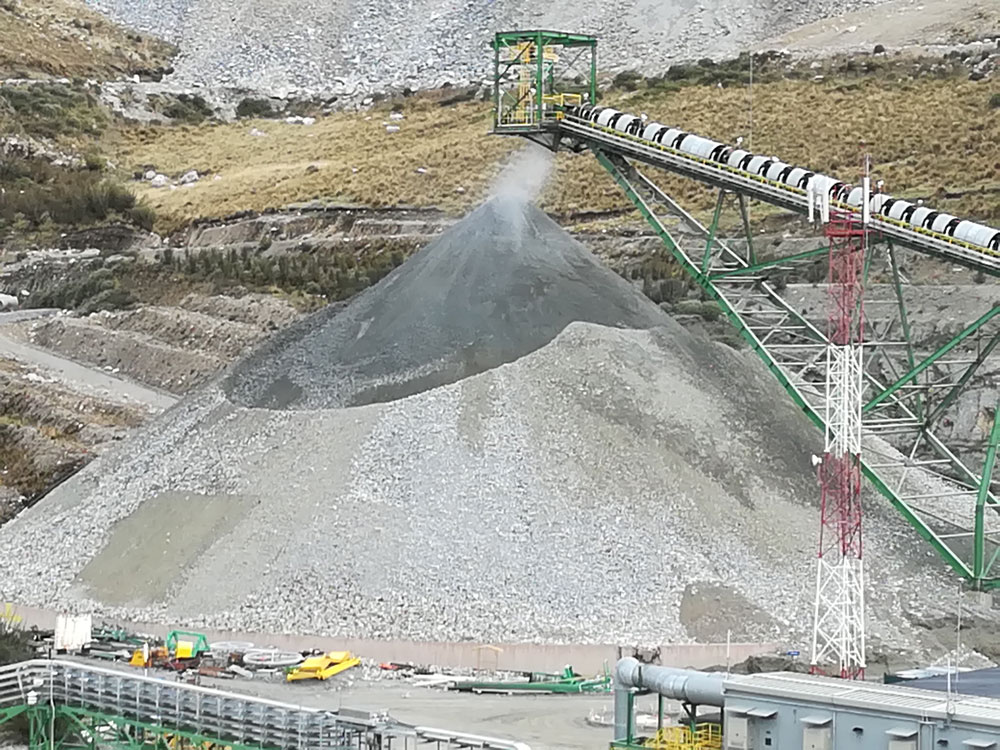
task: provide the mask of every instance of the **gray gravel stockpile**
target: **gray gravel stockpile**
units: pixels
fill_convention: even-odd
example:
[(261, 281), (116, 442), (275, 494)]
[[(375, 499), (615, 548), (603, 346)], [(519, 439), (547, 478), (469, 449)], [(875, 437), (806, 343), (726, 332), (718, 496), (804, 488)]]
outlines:
[(333, 306), (289, 328), (236, 367), (224, 385), (231, 398), (240, 405), (270, 408), (336, 408), (393, 400), (468, 377), (522, 357), (548, 343), (572, 321), (586, 321), (615, 327), (646, 328), (663, 323), (662, 313), (538, 209), (516, 197), (495, 197), (474, 211), (381, 282), (358, 296), (343, 312)]
[(484, 79), (489, 73), (490, 54), (486, 45), (495, 31), (519, 28), (545, 28), (596, 34), (602, 42), (602, 70), (632, 68), (657, 73), (672, 62), (706, 56), (727, 57), (774, 35), (827, 16), (878, 4), (879, 0), (677, 0), (658, 2), (627, 0), (527, 2), (519, 0), (181, 0), (87, 0), (92, 5), (119, 21), (178, 43), (181, 49), (176, 75), (182, 81), (212, 84), (222, 83), (275, 92), (290, 88), (366, 94), (389, 87), (422, 87)]
[[(272, 389), (260, 373), (288, 377), (302, 392), (281, 410), (234, 404), (219, 383), (176, 406), (122, 447), (98, 460), (0, 531), (0, 597), (29, 604), (85, 609), (100, 615), (222, 629), (442, 640), (661, 643), (670, 641), (781, 638), (803, 648), (811, 619), (818, 495), (809, 458), (822, 439), (754, 358), (685, 331), (526, 205), (510, 225), (489, 222), (499, 209), (495, 203), (477, 211), (335, 317), (323, 313), (231, 371), (228, 384), (252, 404)], [(931, 606), (951, 581), (940, 565), (889, 508), (870, 500), (866, 554), (879, 579), (870, 589), (869, 612), (874, 640), (892, 638), (897, 648), (917, 647), (919, 637), (907, 614)], [(365, 377), (384, 377), (394, 362), (402, 367), (403, 398), (343, 408), (369, 389)], [(418, 393), (411, 373), (441, 360), (476, 365)], [(439, 293), (420, 301), (409, 294), (422, 287)], [(555, 329), (577, 314), (592, 321)], [(483, 370), (498, 351), (504, 364)], [(476, 359), (476, 343), (484, 344), (488, 358)], [(503, 299), (516, 314), (494, 308)]]

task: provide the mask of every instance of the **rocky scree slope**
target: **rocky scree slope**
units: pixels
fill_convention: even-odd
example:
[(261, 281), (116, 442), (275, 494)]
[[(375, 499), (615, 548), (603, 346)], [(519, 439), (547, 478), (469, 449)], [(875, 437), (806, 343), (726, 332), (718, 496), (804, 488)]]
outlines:
[[(783, 639), (802, 645), (810, 624), (817, 495), (809, 458), (822, 439), (751, 356), (691, 334), (593, 258), (532, 206), (484, 206), (335, 316), (323, 312), (230, 370), (225, 380), (204, 387), (0, 530), (0, 596), (25, 603), (76, 608), (114, 617), (237, 630), (443, 640), (656, 643), (694, 639)], [(870, 498), (869, 564), (885, 576), (868, 602), (873, 636), (910, 650), (923, 644), (908, 615), (930, 608), (951, 579), (890, 508)], [(511, 299), (511, 311), (494, 309), (500, 299)], [(278, 382), (287, 397), (271, 403)], [(371, 397), (383, 382), (394, 392)], [(177, 518), (196, 518), (178, 533)]]
[(510, 0), (365, 0), (355, 3), (306, 0), (150, 0), (139, 4), (129, 0), (89, 0), (90, 4), (123, 23), (178, 43), (177, 78), (188, 82), (221, 83), (280, 93), (292, 88), (367, 94), (390, 87), (419, 88), (486, 78), (491, 58), (486, 45), (495, 31), (519, 28), (547, 28), (594, 34), (601, 38), (603, 70), (634, 68), (653, 73), (678, 60), (731, 55), (770, 36), (828, 16), (878, 4), (879, 0), (676, 0), (670, 3), (629, 0), (578, 3), (562, 0), (541, 4)]

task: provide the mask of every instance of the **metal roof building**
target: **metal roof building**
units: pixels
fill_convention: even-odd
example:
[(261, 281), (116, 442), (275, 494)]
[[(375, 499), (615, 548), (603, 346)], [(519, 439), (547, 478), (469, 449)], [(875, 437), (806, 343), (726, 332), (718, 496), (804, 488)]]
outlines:
[[(951, 676), (950, 690), (968, 695), (1000, 698), (1000, 668), (995, 667), (976, 670), (959, 672)], [(948, 678), (944, 675), (935, 675), (903, 682), (909, 687), (942, 692), (948, 690)]]
[(752, 674), (729, 679), (724, 682), (724, 747), (730, 750), (835, 750), (964, 750), (993, 748), (1000, 743), (1000, 699), (946, 694), (893, 684), (863, 683), (791, 673)]
[[(722, 750), (988, 750), (1000, 746), (1000, 699), (925, 690), (902, 685), (852, 681), (787, 672), (744, 675), (728, 675), (645, 665), (630, 657), (618, 661), (615, 672), (615, 737), (611, 747), (626, 750), (645, 746), (641, 738), (635, 737), (632, 713), (635, 692), (652, 692), (682, 701), (691, 717), (697, 716), (697, 705), (722, 706), (722, 726), (713, 746)], [(700, 730), (693, 726), (687, 746), (694, 747)]]

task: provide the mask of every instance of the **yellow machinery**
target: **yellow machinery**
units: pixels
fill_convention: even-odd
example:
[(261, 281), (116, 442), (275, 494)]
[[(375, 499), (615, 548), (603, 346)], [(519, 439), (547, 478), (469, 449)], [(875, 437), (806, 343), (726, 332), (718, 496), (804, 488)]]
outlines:
[(135, 649), (131, 657), (129, 664), (136, 667), (149, 667), (162, 665), (169, 660), (169, 651), (164, 647), (150, 647), (147, 643), (141, 648)]
[(286, 681), (292, 681), (310, 679), (324, 680), (360, 664), (361, 660), (347, 651), (339, 651), (335, 652), (328, 652), (321, 655), (308, 658), (296, 667), (290, 668), (286, 675)]
[(721, 725), (712, 723), (699, 724), (694, 731), (687, 725), (665, 727), (659, 730), (656, 735), (645, 742), (645, 747), (657, 750), (721, 750), (722, 740)]

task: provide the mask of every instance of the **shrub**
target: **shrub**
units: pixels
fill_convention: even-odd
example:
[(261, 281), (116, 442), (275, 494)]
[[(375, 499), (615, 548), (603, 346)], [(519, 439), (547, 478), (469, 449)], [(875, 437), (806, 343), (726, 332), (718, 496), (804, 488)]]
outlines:
[(700, 76), (701, 72), (698, 66), (687, 64), (676, 64), (670, 66), (666, 72), (665, 76), (667, 80), (678, 81), (696, 79)]
[(1000, 92), (992, 94), (989, 100), (989, 106), (994, 109), (1000, 108)]
[(97, 151), (89, 151), (84, 156), (84, 160), (86, 169), (99, 172), (105, 169), (107, 162), (106, 158)]
[(134, 206), (127, 211), (126, 215), (131, 224), (147, 231), (152, 231), (155, 224), (156, 214), (154, 209), (146, 203), (141, 203)]
[(48, 221), (56, 225), (73, 226), (93, 224), (111, 220), (122, 220), (147, 229), (152, 227), (155, 216), (149, 207), (137, 205), (135, 196), (126, 186), (95, 171), (85, 169), (73, 170), (56, 167), (43, 161), (10, 157), (0, 159), (0, 187), (6, 188), (0, 195), (0, 227), (17, 225), (21, 221), (25, 230), (42, 228)]
[(57, 83), (38, 83), (29, 85), (7, 86), (0, 88), (0, 110), (7, 109), (26, 133), (39, 137), (55, 139), (61, 136), (97, 135), (107, 123), (108, 117), (95, 97), (83, 87)]
[(149, 100), (154, 110), (175, 121), (193, 124), (198, 124), (214, 116), (215, 112), (200, 95), (178, 94), (164, 94), (162, 95), (150, 95)]
[(83, 301), (77, 308), (83, 315), (104, 310), (118, 310), (127, 308), (136, 304), (138, 300), (130, 291), (117, 287), (103, 289), (91, 298)]
[(34, 652), (30, 644), (29, 635), (19, 628), (2, 624), (0, 628), (0, 666), (6, 665), (29, 659), (34, 656)]
[(635, 71), (627, 70), (619, 73), (614, 77), (613, 82), (614, 87), (630, 91), (636, 90), (642, 80), (641, 74)]
[(236, 111), (236, 116), (241, 119), (248, 118), (267, 118), (275, 116), (275, 112), (268, 99), (247, 97), (241, 100), (237, 106)]
[(130, 292), (121, 287), (115, 271), (108, 268), (100, 268), (62, 280), (53, 286), (34, 292), (29, 300), (32, 307), (56, 307), (88, 313), (100, 310), (109, 310), (120, 309), (131, 306), (136, 301)]

